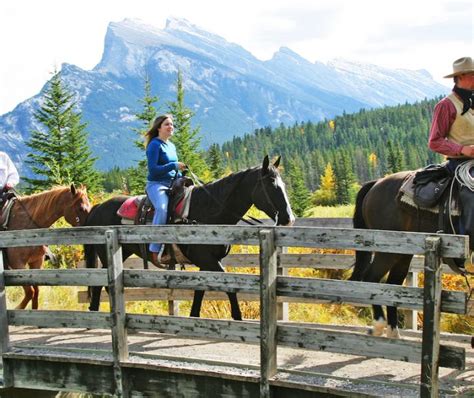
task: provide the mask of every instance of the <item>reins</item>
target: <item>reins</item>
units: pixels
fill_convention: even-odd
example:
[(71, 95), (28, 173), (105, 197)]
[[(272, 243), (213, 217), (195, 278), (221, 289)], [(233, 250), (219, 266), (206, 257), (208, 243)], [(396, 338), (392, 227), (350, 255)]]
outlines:
[(42, 228), (37, 223), (29, 212), (26, 207), (22, 201), (20, 196), (18, 192), (15, 188), (12, 187), (11, 189), (14, 193), (15, 195), (15, 199), (20, 205), (25, 212), (28, 217), (36, 228)]

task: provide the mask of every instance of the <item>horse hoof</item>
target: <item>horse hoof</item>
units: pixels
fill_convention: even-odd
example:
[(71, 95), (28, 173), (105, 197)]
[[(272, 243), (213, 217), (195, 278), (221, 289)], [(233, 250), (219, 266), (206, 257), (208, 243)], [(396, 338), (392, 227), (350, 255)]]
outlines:
[(386, 324), (384, 321), (375, 321), (372, 329), (370, 335), (378, 337), (383, 336), (385, 330)]
[(388, 326), (386, 330), (386, 335), (388, 338), (399, 339), (401, 338), (400, 333), (398, 327), (393, 328), (390, 326)]

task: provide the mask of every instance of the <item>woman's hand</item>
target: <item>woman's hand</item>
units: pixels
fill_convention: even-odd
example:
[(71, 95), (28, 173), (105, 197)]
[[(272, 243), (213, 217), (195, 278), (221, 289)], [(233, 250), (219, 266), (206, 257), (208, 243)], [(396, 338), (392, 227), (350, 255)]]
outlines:
[(187, 165), (185, 163), (179, 162), (178, 163), (178, 168), (181, 172), (182, 171), (187, 169)]

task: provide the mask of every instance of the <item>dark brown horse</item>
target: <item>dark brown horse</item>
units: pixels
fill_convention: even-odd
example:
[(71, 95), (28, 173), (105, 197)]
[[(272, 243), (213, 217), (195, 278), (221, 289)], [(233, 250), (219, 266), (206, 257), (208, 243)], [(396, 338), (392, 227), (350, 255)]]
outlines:
[[(400, 188), (410, 172), (406, 171), (393, 174), (381, 179), (369, 182), (362, 186), (356, 198), (356, 205), (353, 220), (354, 228), (420, 232), (435, 232), (439, 230), (438, 223), (438, 215), (429, 211), (418, 210), (414, 207), (400, 202), (398, 198)], [(359, 251), (356, 255), (356, 260), (353, 273), (350, 280), (379, 283), (388, 272), (387, 283), (401, 286), (408, 273), (412, 255), (375, 252), (372, 259), (372, 253)], [(397, 307), (387, 307), (387, 314), (388, 324), (386, 333), (388, 337), (399, 338), (399, 333), (397, 326)], [(383, 334), (386, 322), (383, 310), (380, 305), (373, 305), (374, 317), (374, 327), (372, 333), (379, 336)]]
[[(91, 208), (87, 194), (86, 189), (82, 187), (78, 189), (73, 184), (69, 187), (57, 187), (47, 191), (17, 198), (12, 207), (7, 230), (17, 230), (43, 228), (48, 228), (60, 218), (64, 216), (65, 220), (72, 226), (78, 226), (83, 224)], [(35, 247), (21, 247), (7, 248), (6, 255), (7, 267), (11, 269), (23, 269), (27, 266), (31, 269), (40, 269), (43, 265), (46, 246), (37, 246)], [(24, 309), (31, 299), (33, 309), (38, 309), (39, 286), (23, 286), (24, 292), (24, 298), (16, 308)]]
[[(271, 166), (267, 155), (260, 167), (255, 167), (235, 173), (211, 183), (195, 187), (192, 194), (188, 219), (200, 224), (236, 224), (245, 214), (252, 205), (263, 211), (279, 225), (292, 225), (295, 219), (293, 215), (284, 184), (278, 171), (279, 159)], [(179, 248), (187, 259), (204, 271), (224, 272), (224, 268), (221, 263), (221, 259), (227, 255), (229, 247), (224, 245), (188, 245), (180, 244)], [(94, 207), (91, 212), (86, 222), (86, 226), (121, 225), (121, 219), (116, 212), (128, 197), (120, 196), (108, 200)], [(84, 249), (86, 264), (89, 269), (97, 266), (97, 255), (103, 264), (107, 267), (107, 257), (103, 245), (85, 245)], [(204, 291), (196, 290), (191, 310), (191, 316), (199, 317)], [(142, 253), (138, 244), (123, 244), (122, 249), (123, 260), (134, 254), (141, 257)], [(101, 286), (91, 288), (90, 310), (97, 311), (100, 304)], [(240, 320), (241, 314), (236, 293), (228, 293), (233, 319)], [(147, 259), (151, 260), (149, 251)]]

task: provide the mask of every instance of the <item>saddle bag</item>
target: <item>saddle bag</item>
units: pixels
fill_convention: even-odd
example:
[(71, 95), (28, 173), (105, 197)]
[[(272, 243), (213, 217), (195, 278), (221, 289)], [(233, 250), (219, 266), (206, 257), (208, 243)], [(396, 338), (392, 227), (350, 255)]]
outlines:
[(414, 185), (414, 195), (413, 200), (418, 207), (429, 208), (436, 206), (439, 202), (446, 189), (450, 184), (452, 180), (452, 177), (444, 164), (440, 165), (430, 165), (423, 169), (417, 172), (413, 181)]

